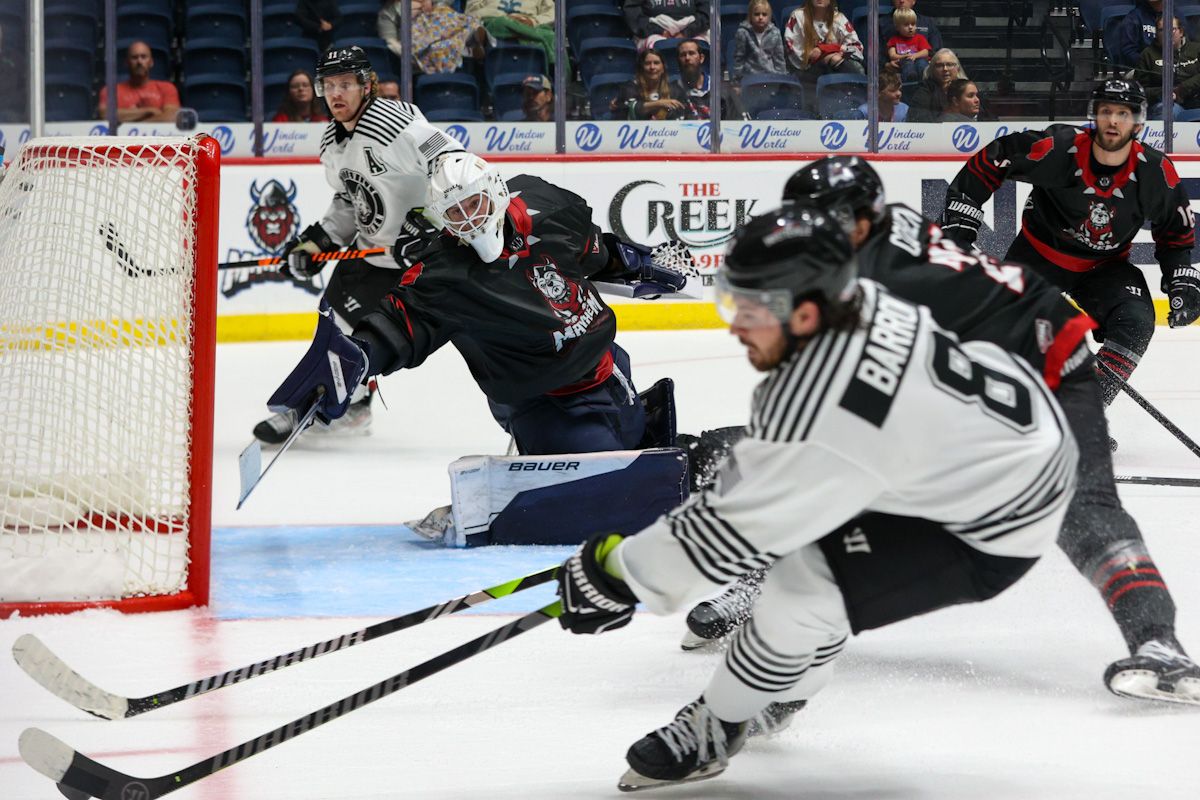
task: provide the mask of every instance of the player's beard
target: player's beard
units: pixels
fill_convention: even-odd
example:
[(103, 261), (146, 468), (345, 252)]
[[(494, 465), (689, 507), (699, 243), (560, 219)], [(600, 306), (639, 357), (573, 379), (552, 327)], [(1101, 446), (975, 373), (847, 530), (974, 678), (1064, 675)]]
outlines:
[(1118, 152), (1127, 146), (1132, 140), (1135, 134), (1135, 130), (1131, 129), (1127, 135), (1120, 137), (1119, 142), (1114, 145), (1109, 144), (1102, 132), (1098, 130), (1093, 138), (1095, 143), (1103, 150), (1110, 152)]

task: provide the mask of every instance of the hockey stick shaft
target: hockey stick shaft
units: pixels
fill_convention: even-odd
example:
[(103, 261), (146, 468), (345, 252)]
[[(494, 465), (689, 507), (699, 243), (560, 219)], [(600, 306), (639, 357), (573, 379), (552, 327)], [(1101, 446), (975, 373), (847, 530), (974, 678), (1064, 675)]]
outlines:
[(1134, 389), (1111, 367), (1100, 359), (1096, 359), (1096, 363), (1118, 384), (1119, 388), (1123, 391), (1195, 455), (1200, 456), (1200, 446), (1138, 392)]
[[(370, 256), (391, 253), (391, 247), (378, 247), (358, 250), (332, 251), (326, 251), (311, 255), (311, 260), (317, 262), (358, 259)], [(227, 262), (222, 262), (217, 265), (218, 270), (226, 269), (277, 266), (287, 262), (286, 256), (278, 256)]]
[(1200, 478), (1188, 478), (1161, 476), (1119, 476), (1114, 476), (1114, 481), (1118, 483), (1140, 485), (1155, 485), (1181, 487), (1193, 487), (1200, 488)]
[(271, 731), (176, 772), (156, 778), (140, 779), (119, 772), (77, 752), (48, 733), (35, 728), (26, 729), (19, 739), (19, 749), (23, 759), (32, 767), (56, 782), (101, 800), (151, 800), (201, 780), (217, 772), (398, 691), (405, 687), (479, 654), (559, 616), (561, 612), (560, 602), (556, 601), (475, 639)]
[(119, 697), (101, 689), (73, 671), (32, 634), (23, 634), (13, 645), (14, 658), (22, 669), (47, 690), (82, 710), (105, 719), (116, 719), (132, 717), (334, 652), (342, 650), (546, 583), (554, 579), (558, 568), (553, 567), (445, 601), (435, 605), (374, 624), (362, 629), (320, 642), (246, 666), (230, 670), (164, 691), (138, 698)]

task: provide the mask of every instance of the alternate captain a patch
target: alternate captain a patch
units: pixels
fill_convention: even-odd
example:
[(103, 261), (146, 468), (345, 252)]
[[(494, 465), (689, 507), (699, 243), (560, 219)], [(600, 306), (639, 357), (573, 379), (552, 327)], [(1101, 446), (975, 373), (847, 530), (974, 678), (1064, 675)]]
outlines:
[(853, 375), (840, 402), (840, 406), (877, 427), (882, 427), (890, 411), (895, 394), (910, 361), (919, 321), (918, 307), (880, 291), (867, 342), (861, 354)]

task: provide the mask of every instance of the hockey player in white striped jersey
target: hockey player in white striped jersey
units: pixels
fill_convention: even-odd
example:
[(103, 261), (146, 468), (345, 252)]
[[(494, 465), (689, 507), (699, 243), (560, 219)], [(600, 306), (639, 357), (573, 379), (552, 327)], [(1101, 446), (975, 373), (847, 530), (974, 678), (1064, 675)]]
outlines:
[[(309, 279), (321, 271), (324, 263), (311, 260), (313, 254), (349, 246), (352, 250), (394, 246), (397, 252), (338, 262), (324, 293), (343, 332), (349, 333), (362, 317), (374, 309), (399, 278), (405, 246), (423, 250), (425, 236), (437, 235), (435, 228), (412, 210), (423, 207), (427, 189), (430, 162), (443, 153), (463, 151), (458, 142), (430, 124), (415, 105), (377, 97), (378, 79), (362, 47), (354, 46), (327, 51), (317, 64), (315, 91), (325, 100), (332, 118), (321, 139), (320, 159), (334, 196), (321, 220), (307, 227), (289, 248), (285, 271), (297, 278)], [(345, 433), (366, 433), (370, 419), (370, 389), (360, 386), (348, 412), (328, 428)], [(274, 415), (255, 426), (254, 435), (267, 444), (281, 444), (292, 431), (297, 416), (291, 412)]]
[(577, 633), (598, 633), (626, 625), (639, 601), (654, 613), (666, 614), (752, 570), (772, 565), (750, 619), (738, 632), (708, 686), (669, 723), (632, 744), (619, 788), (629, 791), (714, 777), (750, 736), (801, 708), (827, 681), (849, 635), (958, 603), (988, 600), (1018, 580), (1053, 543), (1074, 488), (1077, 449), (1061, 410), (1037, 371), (1021, 358), (989, 342), (962, 342), (935, 324), (928, 309), (900, 299), (872, 281), (860, 278), (843, 228), (822, 210), (792, 207), (753, 219), (735, 238), (717, 277), (717, 305), (755, 367), (767, 375), (753, 395), (750, 425), (711, 485), (635, 536), (600, 535), (586, 542), (558, 573), (563, 627)]

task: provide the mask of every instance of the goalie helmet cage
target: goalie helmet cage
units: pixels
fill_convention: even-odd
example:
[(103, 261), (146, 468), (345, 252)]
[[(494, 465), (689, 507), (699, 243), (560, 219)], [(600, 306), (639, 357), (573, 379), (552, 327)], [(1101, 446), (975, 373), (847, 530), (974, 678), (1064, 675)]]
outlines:
[(69, 612), (94, 606), (133, 612), (179, 608), (208, 603), (217, 276), (216, 267), (220, 149), (211, 137), (48, 137), (27, 142), (0, 185), (0, 394), (6, 401), (0, 419), (0, 616)]

